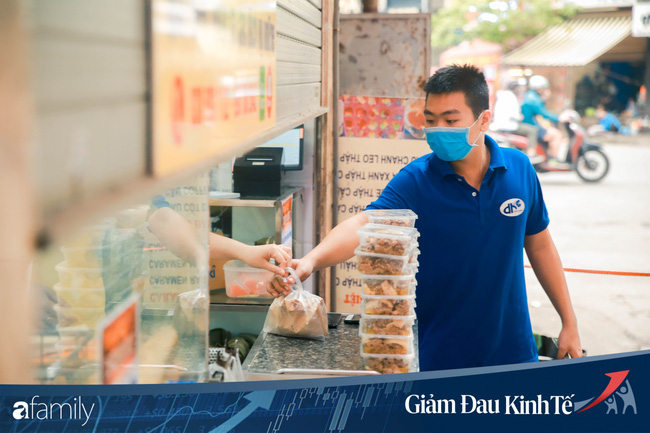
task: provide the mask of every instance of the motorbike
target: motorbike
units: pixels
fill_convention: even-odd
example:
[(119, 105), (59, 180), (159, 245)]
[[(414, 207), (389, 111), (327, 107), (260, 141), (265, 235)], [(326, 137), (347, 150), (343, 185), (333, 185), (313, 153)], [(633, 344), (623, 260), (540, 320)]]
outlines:
[[(541, 143), (537, 142), (536, 155), (530, 159), (533, 166), (538, 173), (555, 172), (564, 172), (575, 171), (581, 180), (591, 183), (601, 181), (609, 171), (609, 159), (599, 144), (587, 141), (585, 129), (581, 126), (579, 114), (572, 110), (566, 110), (559, 117), (559, 128), (564, 134), (567, 142), (559, 152), (560, 159), (559, 163), (549, 163), (546, 151)], [(528, 139), (524, 136), (518, 135), (511, 132), (496, 130), (498, 131), (490, 131), (489, 135), (502, 147), (508, 147), (518, 149), (526, 154), (528, 147)]]

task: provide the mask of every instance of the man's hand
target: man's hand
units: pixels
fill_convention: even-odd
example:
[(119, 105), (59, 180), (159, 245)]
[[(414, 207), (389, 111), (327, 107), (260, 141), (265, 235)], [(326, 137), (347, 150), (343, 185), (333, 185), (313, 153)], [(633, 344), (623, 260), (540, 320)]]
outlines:
[[(354, 256), (354, 249), (359, 246), (359, 239), (357, 233), (358, 229), (370, 221), (364, 211), (358, 214), (349, 218), (332, 229), (321, 243), (301, 259), (291, 261), (290, 267), (294, 269), (301, 281), (305, 280), (316, 270), (321, 270), (333, 266)], [(276, 297), (283, 295), (288, 295), (290, 291), (290, 285), (294, 283), (293, 278), (288, 278), (288, 281), (284, 281), (276, 276), (273, 281), (268, 290), (270, 294)]]
[(547, 228), (538, 234), (526, 236), (525, 241), (525, 249), (536, 276), (562, 320), (562, 329), (558, 338), (558, 359), (562, 359), (568, 354), (572, 357), (582, 357), (582, 351), (578, 331), (577, 321), (570, 298), (560, 258)]
[(565, 358), (567, 354), (572, 358), (579, 358), (583, 355), (580, 341), (577, 326), (563, 326), (558, 338), (558, 350), (557, 359), (561, 359)]
[[(276, 276), (272, 281), (271, 284), (267, 290), (273, 297), (285, 296), (289, 294), (291, 289), (291, 285), (296, 283), (293, 277), (287, 273), (287, 277), (284, 279)], [(300, 279), (302, 281), (306, 280), (314, 271), (314, 264), (309, 260), (304, 258), (302, 259), (293, 259), (288, 266), (292, 268)]]

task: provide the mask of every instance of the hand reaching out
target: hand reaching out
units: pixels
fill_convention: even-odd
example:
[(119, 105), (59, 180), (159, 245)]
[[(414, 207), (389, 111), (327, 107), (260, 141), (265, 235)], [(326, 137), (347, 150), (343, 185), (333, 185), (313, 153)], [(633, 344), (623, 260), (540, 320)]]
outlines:
[[(272, 296), (277, 297), (283, 295), (285, 296), (289, 294), (291, 289), (291, 285), (295, 283), (295, 281), (293, 277), (289, 275), (285, 278), (281, 278), (277, 276), (271, 281), (271, 285), (269, 286), (268, 291)], [(295, 270), (296, 274), (300, 279), (302, 281), (306, 280), (314, 271), (314, 266), (308, 259), (302, 258), (304, 259), (293, 259), (288, 266)]]
[[(252, 267), (268, 270), (282, 277), (289, 274), (284, 270), (291, 262), (291, 251), (288, 247), (281, 245), (273, 245), (252, 246), (247, 246), (242, 252), (239, 259)], [(270, 259), (274, 259), (277, 265), (270, 263)]]

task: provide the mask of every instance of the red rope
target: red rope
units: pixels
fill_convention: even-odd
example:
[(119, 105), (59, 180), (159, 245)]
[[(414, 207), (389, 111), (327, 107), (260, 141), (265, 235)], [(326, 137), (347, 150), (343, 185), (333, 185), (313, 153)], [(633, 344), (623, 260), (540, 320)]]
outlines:
[[(608, 275), (629, 276), (650, 277), (650, 273), (630, 272), (613, 271), (595, 270), (590, 270), (571, 268), (564, 268), (564, 272), (588, 273), (593, 274), (604, 274)], [(529, 265), (524, 265), (525, 268), (533, 268)]]

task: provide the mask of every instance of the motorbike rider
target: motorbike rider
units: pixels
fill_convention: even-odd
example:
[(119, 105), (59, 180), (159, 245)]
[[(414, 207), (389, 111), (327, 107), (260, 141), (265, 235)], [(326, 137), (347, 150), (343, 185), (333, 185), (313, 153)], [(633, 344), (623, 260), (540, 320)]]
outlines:
[(529, 80), (529, 89), (526, 93), (521, 109), (524, 123), (538, 127), (538, 141), (543, 144), (548, 144), (547, 155), (550, 161), (558, 159), (558, 151), (562, 142), (563, 136), (559, 129), (552, 127), (545, 128), (540, 125), (536, 117), (539, 115), (557, 124), (558, 120), (558, 116), (547, 109), (545, 101), (549, 98), (551, 93), (549, 80), (545, 77), (540, 75), (534, 75)]
[(496, 99), (493, 118), (491, 124), (491, 130), (507, 132), (527, 137), (528, 143), (527, 154), (532, 161), (537, 157), (536, 153), (538, 130), (539, 127), (522, 122), (523, 118), (520, 104), (515, 93), (518, 84), (516, 81), (512, 81), (507, 84), (505, 89), (498, 90), (496, 93)]

